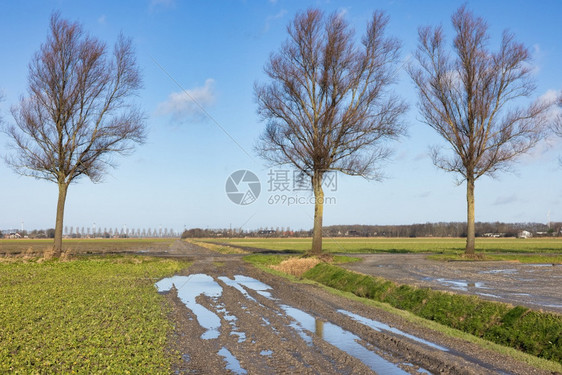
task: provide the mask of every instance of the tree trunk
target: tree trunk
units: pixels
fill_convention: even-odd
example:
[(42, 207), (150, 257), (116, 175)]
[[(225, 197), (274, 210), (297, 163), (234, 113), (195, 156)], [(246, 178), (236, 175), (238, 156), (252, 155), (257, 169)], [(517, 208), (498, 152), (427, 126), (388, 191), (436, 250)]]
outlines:
[(53, 251), (53, 257), (60, 257), (62, 253), (62, 235), (65, 203), (67, 194), (68, 184), (59, 182), (59, 191), (57, 207), (56, 218), (55, 233)]
[(465, 253), (467, 255), (475, 255), (475, 222), (474, 187), (475, 183), (473, 175), (470, 174), (467, 178), (467, 237)]
[(323, 251), (322, 248), (322, 231), (324, 194), (322, 186), (322, 173), (315, 172), (312, 179), (313, 189), (315, 202), (313, 235), (311, 255), (321, 255)]

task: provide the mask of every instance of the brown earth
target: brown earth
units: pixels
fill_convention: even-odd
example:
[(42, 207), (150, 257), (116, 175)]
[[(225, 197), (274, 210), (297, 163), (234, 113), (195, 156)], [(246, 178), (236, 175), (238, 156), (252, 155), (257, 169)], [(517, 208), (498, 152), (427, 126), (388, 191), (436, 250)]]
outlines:
[[(192, 244), (178, 241), (167, 255), (191, 258), (195, 263), (184, 272), (185, 277), (165, 295), (172, 307), (170, 315), (175, 327), (171, 349), (177, 359), (175, 369), (177, 373), (194, 374), (284, 374), (391, 374), (395, 373), (492, 374), (542, 374), (547, 373), (459, 339), (455, 339), (409, 322), (397, 316), (343, 297), (336, 296), (317, 286), (290, 282), (285, 279), (259, 270), (243, 262), (239, 255), (222, 255)], [(184, 304), (187, 293), (198, 287), (210, 295), (200, 294), (193, 301), (221, 319), (214, 338), (208, 338), (209, 331), (199, 324), (198, 316)], [(392, 326), (391, 330), (376, 331), (345, 314), (343, 310)], [(242, 275), (267, 284), (271, 289), (261, 292), (246, 284), (239, 290), (232, 286), (232, 281), (239, 280)], [(395, 329), (440, 346), (442, 350), (397, 333)], [(198, 277), (207, 279), (213, 286), (189, 284)], [(369, 362), (378, 357), (384, 359), (375, 364)], [(211, 294), (218, 289), (220, 293)]]

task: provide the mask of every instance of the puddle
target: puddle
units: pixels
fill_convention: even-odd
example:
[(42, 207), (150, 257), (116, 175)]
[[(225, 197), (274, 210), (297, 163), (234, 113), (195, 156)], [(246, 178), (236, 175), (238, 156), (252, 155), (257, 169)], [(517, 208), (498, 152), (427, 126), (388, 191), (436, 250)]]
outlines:
[(518, 270), (514, 269), (493, 269), (495, 270), (481, 271), (478, 273), (482, 274), (514, 274), (518, 272)]
[(196, 302), (196, 296), (205, 295), (211, 298), (217, 298), (221, 296), (222, 292), (222, 287), (210, 276), (203, 274), (194, 274), (187, 276), (175, 276), (163, 279), (159, 281), (155, 284), (159, 292), (169, 292), (173, 286), (177, 289), (178, 298), (196, 315), (198, 323), (207, 331), (200, 337), (203, 339), (213, 339), (219, 337), (219, 329), (221, 325), (220, 317), (211, 311)]
[(541, 304), (541, 306), (552, 308), (562, 308), (562, 304)]
[[(422, 374), (433, 375), (429, 371), (423, 368), (419, 367), (418, 368), (416, 371), (417, 374)], [(403, 363), (404, 366), (411, 367), (416, 367), (413, 364), (409, 363)]]
[(280, 305), (287, 315), (296, 320), (291, 326), (296, 329), (301, 337), (306, 336), (310, 340), (304, 340), (312, 343), (312, 338), (303, 331), (311, 332), (337, 348), (358, 359), (375, 372), (383, 374), (408, 374), (406, 372), (395, 365), (376, 354), (360, 344), (361, 339), (353, 333), (347, 331), (336, 325), (329, 322), (324, 322), (301, 310), (285, 305)]
[[(221, 317), (214, 312), (197, 303), (196, 298), (202, 295), (209, 297), (215, 300), (222, 295), (223, 289), (211, 276), (204, 274), (194, 274), (187, 276), (175, 276), (163, 279), (159, 281), (155, 284), (159, 293), (169, 292), (174, 286), (177, 291), (178, 297), (186, 307), (194, 313), (200, 326), (207, 330), (201, 337), (203, 339), (213, 339), (218, 338), (220, 334), (219, 330), (221, 325)], [(236, 275), (233, 280), (226, 277), (219, 277), (219, 280), (241, 292), (247, 299), (257, 302), (252, 296), (250, 296), (247, 289), (252, 290), (267, 298), (273, 299), (269, 290), (273, 289), (270, 286), (250, 277), (240, 275)], [(234, 329), (235, 327), (236, 316), (229, 314), (224, 305), (218, 304), (215, 311), (222, 316)], [(233, 331), (233, 334), (240, 336), (238, 342), (242, 342), (246, 340), (245, 333)]]
[(260, 353), (260, 355), (264, 356), (268, 356), (270, 357), (273, 353), (273, 351), (271, 350), (262, 350)]
[(190, 354), (184, 354), (183, 353), (182, 358), (185, 362), (189, 362), (191, 359), (189, 355)]
[(474, 282), (463, 280), (458, 280), (439, 278), (425, 277), (421, 280), (430, 281), (434, 281), (448, 287), (452, 289), (464, 291), (469, 291), (469, 287), (470, 288), (486, 289), (483, 282)]
[(222, 347), (218, 352), (218, 354), (224, 358), (226, 362), (226, 369), (231, 371), (234, 373), (239, 375), (243, 374), (247, 374), (246, 370), (242, 368), (240, 363), (237, 359), (229, 350), (224, 347)]
[(245, 288), (250, 289), (267, 298), (273, 299), (270, 292), (269, 292), (272, 288), (268, 285), (260, 281), (253, 278), (241, 275), (235, 275), (233, 280), (229, 278), (222, 276), (218, 278), (227, 285), (233, 287), (239, 291), (247, 298), (255, 302), (257, 302), (248, 292)]
[[(310, 346), (312, 345), (312, 339), (303, 329), (307, 329), (311, 332), (316, 333), (316, 319), (300, 310), (290, 307), (291, 306), (282, 305), (283, 310), (290, 316), (295, 320), (289, 324), (290, 327), (296, 330), (300, 337)], [(314, 327), (314, 329), (310, 329), (306, 327)], [(289, 314), (291, 310), (294, 314)]]
[(415, 341), (429, 346), (436, 349), (443, 351), (449, 351), (449, 349), (418, 337), (404, 332), (398, 329), (378, 321), (363, 317), (363, 316), (344, 310), (337, 310), (338, 312), (348, 316), (354, 320), (379, 332), (384, 331), (391, 332), (395, 334), (403, 336)]
[(540, 264), (536, 263), (538, 264), (527, 264), (528, 266), (533, 267), (553, 267), (556, 265), (551, 263), (545, 264)]
[(231, 331), (231, 335), (238, 336), (238, 343), (241, 343), (245, 341), (246, 340), (246, 336), (245, 332)]
[(228, 311), (226, 309), (222, 303), (216, 310), (218, 312), (223, 314), (223, 318), (232, 325), (235, 320), (236, 322), (237, 318), (237, 317), (233, 315), (230, 315)]

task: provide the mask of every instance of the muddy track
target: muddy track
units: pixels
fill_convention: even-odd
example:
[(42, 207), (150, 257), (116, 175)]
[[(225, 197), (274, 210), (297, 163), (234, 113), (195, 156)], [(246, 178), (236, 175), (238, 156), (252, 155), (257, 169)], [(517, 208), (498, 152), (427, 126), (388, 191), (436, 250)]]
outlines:
[(176, 373), (195, 374), (371, 374), (418, 374), (435, 373), (458, 374), (540, 374), (545, 373), (460, 340), (450, 338), (423, 327), (416, 326), (392, 314), (331, 294), (316, 286), (292, 283), (282, 278), (258, 270), (242, 261), (240, 255), (222, 255), (192, 244), (177, 241), (169, 255), (187, 257), (195, 263), (181, 275), (160, 281), (157, 285), (160, 291), (165, 294), (172, 307), (170, 315), (175, 328), (171, 342), (173, 351), (178, 353), (175, 369)]
[(367, 254), (365, 255), (352, 255), (361, 258), (361, 262), (347, 264), (343, 267), (366, 274), (378, 276), (401, 283), (440, 290), (445, 290), (463, 294), (472, 294), (488, 300), (526, 306), (533, 309), (562, 313), (562, 266), (549, 264), (524, 264), (512, 262), (490, 261), (475, 261), (449, 262), (435, 261), (427, 259), (425, 254)]

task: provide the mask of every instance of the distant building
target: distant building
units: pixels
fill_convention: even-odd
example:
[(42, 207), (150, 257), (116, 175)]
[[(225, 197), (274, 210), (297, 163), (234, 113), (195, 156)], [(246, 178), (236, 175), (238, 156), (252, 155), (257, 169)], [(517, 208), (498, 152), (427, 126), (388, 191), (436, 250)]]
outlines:
[(518, 235), (519, 238), (530, 238), (532, 237), (532, 233), (528, 231), (524, 230), (518, 233)]

